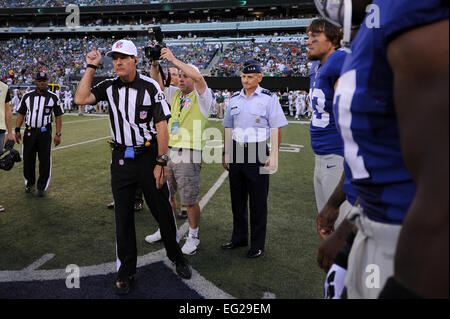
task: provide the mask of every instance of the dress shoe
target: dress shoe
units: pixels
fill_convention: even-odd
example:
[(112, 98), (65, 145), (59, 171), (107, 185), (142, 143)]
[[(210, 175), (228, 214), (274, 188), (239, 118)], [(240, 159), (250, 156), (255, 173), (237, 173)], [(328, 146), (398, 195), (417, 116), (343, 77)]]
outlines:
[(120, 279), (118, 278), (115, 283), (115, 293), (118, 295), (125, 295), (129, 293), (131, 288), (131, 285), (134, 279), (134, 276), (131, 276), (125, 279)]
[(238, 243), (229, 242), (225, 243), (221, 245), (222, 249), (233, 249), (235, 248), (247, 246), (247, 244), (242, 243)]
[(179, 276), (184, 279), (190, 279), (192, 275), (192, 272), (186, 260), (185, 260), (181, 262), (176, 262), (176, 271)]
[(143, 210), (143, 203), (139, 201), (136, 201), (134, 205), (134, 211), (139, 211)]
[(37, 196), (40, 197), (44, 197), (45, 195), (45, 190), (38, 190)]
[(264, 251), (262, 250), (249, 250), (248, 254), (247, 252), (247, 257), (250, 258), (257, 258), (263, 255)]

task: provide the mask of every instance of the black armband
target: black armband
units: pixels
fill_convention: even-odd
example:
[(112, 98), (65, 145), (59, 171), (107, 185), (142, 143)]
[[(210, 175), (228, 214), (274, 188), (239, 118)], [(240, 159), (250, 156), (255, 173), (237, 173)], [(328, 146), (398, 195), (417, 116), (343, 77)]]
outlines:
[(422, 299), (422, 297), (410, 290), (394, 278), (396, 277), (390, 277), (387, 281), (378, 298), (381, 299)]
[(92, 64), (89, 64), (88, 63), (87, 68), (93, 68), (95, 71), (97, 68), (97, 66)]
[(167, 162), (163, 161), (164, 162), (156, 161), (156, 165), (164, 167), (165, 166), (167, 166)]
[(20, 133), (21, 128), (20, 127), (16, 127), (15, 129), (15, 133)]

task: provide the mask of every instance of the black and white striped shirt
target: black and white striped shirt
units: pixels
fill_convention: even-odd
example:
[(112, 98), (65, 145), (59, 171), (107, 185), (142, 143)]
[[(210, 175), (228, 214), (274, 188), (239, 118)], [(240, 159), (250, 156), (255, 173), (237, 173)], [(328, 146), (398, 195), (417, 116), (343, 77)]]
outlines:
[(22, 99), (19, 107), (18, 112), (26, 117), (25, 122), (28, 127), (37, 128), (47, 127), (46, 126), (52, 123), (52, 111), (56, 117), (61, 116), (64, 112), (60, 105), (57, 95), (49, 91), (43, 94), (38, 93), (35, 89), (25, 94)]
[(103, 101), (108, 101), (109, 105), (110, 127), (113, 140), (119, 144), (126, 146), (142, 146), (147, 141), (154, 139), (157, 133), (155, 124), (163, 120), (168, 120), (170, 117), (170, 111), (164, 95), (156, 81), (143, 75), (137, 74), (135, 80), (129, 83), (123, 83), (118, 77), (105, 80), (93, 87), (91, 91), (96, 98), (96, 103)]

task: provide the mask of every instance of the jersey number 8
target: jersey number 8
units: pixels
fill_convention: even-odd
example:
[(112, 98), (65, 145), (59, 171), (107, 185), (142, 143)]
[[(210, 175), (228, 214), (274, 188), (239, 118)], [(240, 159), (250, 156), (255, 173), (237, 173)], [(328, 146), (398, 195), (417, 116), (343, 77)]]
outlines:
[(312, 118), (312, 125), (316, 127), (324, 128), (328, 126), (330, 122), (330, 114), (327, 112), (325, 112), (325, 94), (321, 89), (315, 88), (310, 93), (310, 102), (314, 111)]

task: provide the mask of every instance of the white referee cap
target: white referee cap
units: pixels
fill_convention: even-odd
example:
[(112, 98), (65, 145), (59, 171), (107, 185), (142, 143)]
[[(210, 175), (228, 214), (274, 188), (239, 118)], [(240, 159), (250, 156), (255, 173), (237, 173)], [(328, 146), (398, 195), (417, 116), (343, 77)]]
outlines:
[(123, 39), (114, 43), (112, 47), (112, 48), (113, 49), (106, 54), (110, 58), (114, 52), (125, 54), (131, 56), (137, 56), (137, 49), (133, 42), (129, 40), (125, 40)]

